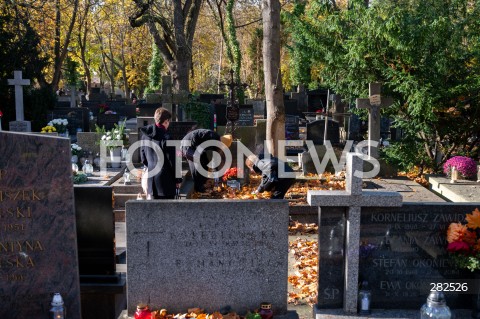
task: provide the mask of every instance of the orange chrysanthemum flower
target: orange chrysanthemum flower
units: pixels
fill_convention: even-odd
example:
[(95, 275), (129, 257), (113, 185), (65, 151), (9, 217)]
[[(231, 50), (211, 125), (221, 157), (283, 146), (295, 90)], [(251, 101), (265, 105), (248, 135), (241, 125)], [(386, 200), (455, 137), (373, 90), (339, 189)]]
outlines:
[(480, 212), (477, 207), (471, 214), (466, 214), (466, 219), (468, 222), (467, 227), (473, 229), (475, 229), (480, 228)]
[(465, 235), (468, 231), (467, 227), (464, 225), (460, 223), (451, 223), (447, 231), (447, 241), (450, 243), (457, 241), (462, 241)]

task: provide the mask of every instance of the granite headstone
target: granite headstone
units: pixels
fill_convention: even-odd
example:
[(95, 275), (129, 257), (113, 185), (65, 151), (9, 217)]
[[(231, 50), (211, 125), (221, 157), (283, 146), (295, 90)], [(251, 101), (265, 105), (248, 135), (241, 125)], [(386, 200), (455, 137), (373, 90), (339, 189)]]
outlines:
[(99, 127), (103, 127), (107, 130), (110, 130), (114, 128), (118, 124), (120, 120), (120, 116), (117, 114), (106, 114), (102, 113), (97, 115), (97, 124)]
[(83, 107), (79, 108), (75, 107), (76, 108), (56, 108), (47, 114), (47, 120), (50, 121), (54, 119), (67, 119), (68, 121), (67, 129), (71, 135), (75, 135), (77, 131), (85, 132), (89, 132), (89, 109)]
[(179, 201), (167, 200), (153, 201), (130, 201), (126, 202), (127, 256), (127, 289), (128, 311), (131, 316), (139, 302), (146, 302), (153, 308), (167, 308), (171, 313), (183, 312), (192, 307), (200, 307), (211, 313), (229, 305), (233, 311), (243, 315), (248, 310), (257, 309), (262, 301), (272, 302), (274, 314), (286, 314), (287, 307), (288, 239), (288, 202), (281, 200), (262, 201), (202, 200)]
[[(427, 203), (403, 203), (402, 207), (368, 207), (362, 208), (360, 223), (359, 264), (359, 282), (368, 281), (372, 296), (371, 308), (394, 309), (419, 309), (426, 299), (432, 287), (430, 283), (467, 283), (469, 289), (478, 289), (472, 280), (472, 272), (455, 268), (446, 251), (446, 231), (450, 223), (464, 220), (466, 213), (471, 213), (479, 204)], [(344, 210), (339, 208), (322, 208), (320, 217), (319, 242), (320, 255), (319, 264), (319, 290), (317, 307), (326, 309), (339, 308), (343, 305), (344, 270), (337, 265), (342, 264), (346, 247), (343, 239), (346, 231), (346, 216)], [(454, 309), (470, 308), (471, 297), (459, 291), (452, 291), (445, 294), (448, 306)]]
[[(115, 253), (115, 231), (114, 216), (112, 208), (112, 186), (98, 187), (77, 185), (74, 187), (75, 199), (76, 223), (78, 247), (79, 267), (80, 276), (85, 275), (114, 275), (116, 270)], [(91, 200), (95, 197), (95, 201)]]
[(68, 312), (68, 318), (81, 319), (80, 294), (76, 237), (74, 200), (70, 156), (70, 140), (63, 138), (5, 132), (0, 132), (0, 232), (1, 236), (0, 247), (0, 295), (1, 301), (0, 318), (50, 318), (49, 311), (53, 293), (60, 292)]
[[(325, 124), (325, 120), (317, 120), (306, 124), (306, 140), (312, 140), (315, 145), (323, 145), (324, 139)], [(339, 123), (332, 120), (328, 120), (327, 127), (327, 140), (329, 140), (332, 145), (336, 145), (340, 142)]]
[[(360, 281), (367, 280), (372, 291), (372, 307), (390, 309), (408, 308), (419, 309), (430, 292), (432, 283), (459, 283), (466, 282), (473, 291), (472, 272), (456, 268), (449, 257), (447, 251), (446, 231), (450, 223), (463, 221), (466, 213), (471, 213), (479, 204), (463, 205), (443, 203), (431, 203), (427, 205), (407, 204), (399, 208), (370, 208), (362, 211), (361, 224), (360, 269)], [(446, 295), (448, 305), (454, 309), (469, 308), (470, 299), (459, 291), (449, 291)]]
[(254, 124), (254, 113), (253, 106), (251, 105), (242, 105), (239, 109), (239, 118), (236, 124), (238, 126), (253, 126)]

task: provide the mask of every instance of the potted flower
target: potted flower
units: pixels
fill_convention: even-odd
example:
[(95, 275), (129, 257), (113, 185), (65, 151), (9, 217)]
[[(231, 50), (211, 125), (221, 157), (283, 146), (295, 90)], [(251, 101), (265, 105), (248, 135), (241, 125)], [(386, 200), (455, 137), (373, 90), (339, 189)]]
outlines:
[(449, 177), (451, 177), (452, 167), (455, 167), (462, 178), (468, 179), (475, 178), (477, 173), (477, 167), (476, 162), (472, 159), (468, 157), (462, 156), (454, 156), (446, 161), (443, 166), (443, 170), (445, 174)]
[(125, 138), (125, 120), (121, 125), (115, 124), (114, 128), (110, 130), (105, 130), (104, 127), (101, 128), (97, 126), (96, 131), (101, 134), (100, 145), (104, 145), (110, 153), (111, 159), (111, 164), (112, 168), (116, 168), (120, 167), (121, 157), (121, 147), (123, 146), (123, 142)]
[(55, 127), (54, 126), (46, 125), (48, 126), (42, 127), (41, 132), (42, 133), (55, 133), (57, 132)]
[(82, 149), (78, 144), (74, 143), (72, 144), (71, 145), (71, 151), (72, 157), (71, 159), (72, 163), (78, 163), (78, 157), (80, 154)]
[(68, 137), (67, 127), (68, 123), (68, 120), (66, 119), (54, 119), (46, 124), (48, 125), (46, 126), (53, 126), (58, 133), (62, 136)]
[(459, 222), (457, 223), (451, 223), (447, 231), (447, 239), (448, 243), (447, 250), (454, 263), (458, 268), (467, 269), (473, 272), (480, 269), (480, 211), (477, 207), (471, 214), (466, 214), (466, 223)]
[(237, 177), (238, 171), (236, 167), (234, 167), (229, 169), (228, 169), (223, 176), (222, 179), (225, 182), (229, 180), (233, 180), (237, 179)]

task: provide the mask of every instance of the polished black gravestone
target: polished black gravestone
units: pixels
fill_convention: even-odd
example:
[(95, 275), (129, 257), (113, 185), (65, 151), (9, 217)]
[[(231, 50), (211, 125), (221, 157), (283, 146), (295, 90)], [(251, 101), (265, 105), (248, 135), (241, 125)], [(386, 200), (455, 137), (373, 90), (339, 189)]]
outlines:
[(253, 105), (242, 105), (239, 109), (239, 118), (236, 124), (238, 126), (253, 126), (254, 124), (254, 114)]
[[(325, 120), (317, 120), (306, 124), (306, 140), (312, 140), (314, 145), (323, 145), (324, 139), (325, 124)], [(339, 144), (340, 140), (339, 127), (339, 123), (332, 120), (328, 120), (327, 127), (327, 140), (333, 145)]]
[(85, 108), (56, 108), (47, 114), (47, 120), (50, 121), (54, 119), (67, 119), (68, 121), (67, 129), (71, 135), (75, 135), (77, 131), (89, 132), (89, 109)]
[(49, 311), (53, 293), (58, 292), (62, 295), (69, 318), (81, 319), (80, 294), (76, 237), (74, 200), (70, 156), (70, 140), (63, 138), (5, 132), (0, 132), (0, 282), (0, 318), (49, 318)]
[[(463, 221), (466, 213), (471, 213), (479, 204), (454, 204), (442, 203), (425, 205), (412, 204), (397, 208), (381, 209), (377, 207), (362, 211), (361, 225), (361, 240), (360, 279), (367, 280), (372, 291), (372, 307), (377, 308), (381, 307), (393, 309), (407, 308), (418, 309), (425, 301), (432, 287), (431, 283), (444, 283), (453, 282), (459, 283), (472, 280), (471, 273), (456, 268), (452, 263), (446, 251), (447, 244), (446, 233), (449, 223)], [(446, 293), (447, 303), (453, 309), (470, 308), (468, 296), (460, 294), (454, 291)]]
[[(80, 277), (85, 276), (85, 280), (90, 276), (102, 276), (115, 275), (116, 266), (115, 241), (115, 227), (114, 216), (112, 208), (112, 187), (108, 186), (100, 187), (101, 186), (90, 187), (78, 185), (74, 187), (75, 200), (76, 222), (78, 250)], [(109, 280), (106, 276), (103, 280)], [(95, 197), (95, 201), (91, 200)]]
[(91, 186), (75, 185), (75, 201), (77, 228), (80, 277), (81, 299), (82, 313), (84, 318), (94, 319), (117, 318), (126, 305), (126, 296), (125, 277), (116, 272), (115, 233), (115, 225), (112, 204), (112, 186)]
[(103, 127), (107, 130), (110, 130), (114, 128), (118, 124), (120, 120), (120, 116), (117, 114), (108, 114), (102, 113), (97, 115), (97, 124), (99, 127)]
[[(403, 207), (362, 207), (361, 218), (359, 252), (359, 281), (367, 280), (372, 293), (371, 308), (394, 309), (419, 309), (426, 299), (432, 287), (431, 283), (467, 283), (474, 294), (474, 289), (471, 272), (458, 269), (451, 263), (446, 251), (446, 231), (450, 223), (462, 221), (466, 213), (470, 213), (480, 204), (434, 203), (403, 203)], [(320, 250), (319, 267), (319, 286), (317, 307), (323, 309), (341, 308), (343, 304), (343, 292), (344, 278), (343, 265), (344, 261), (345, 213), (341, 210), (329, 208), (322, 208), (320, 216), (319, 243)], [(467, 309), (471, 307), (471, 296), (458, 292), (446, 292), (447, 304), (454, 309)]]

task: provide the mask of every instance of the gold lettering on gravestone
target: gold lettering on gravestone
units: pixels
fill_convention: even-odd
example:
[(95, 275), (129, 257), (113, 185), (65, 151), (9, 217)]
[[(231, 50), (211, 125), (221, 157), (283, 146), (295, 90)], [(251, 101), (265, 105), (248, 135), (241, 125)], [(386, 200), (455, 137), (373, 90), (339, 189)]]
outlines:
[(24, 189), (20, 190), (14, 190), (16, 191), (8, 190), (0, 190), (0, 202), (7, 201), (5, 200), (20, 201), (40, 201), (41, 199), (41, 195), (39, 195), (38, 191), (37, 191), (33, 189)]
[[(35, 258), (40, 253), (45, 252), (45, 247), (41, 241), (36, 239), (26, 239), (8, 238), (8, 234), (16, 235), (21, 234), (26, 231), (29, 224), (33, 218), (32, 208), (27, 204), (32, 202), (41, 201), (44, 197), (42, 192), (32, 188), (18, 189), (0, 189), (0, 223), (0, 234), (2, 234), (0, 242), (0, 269), (4, 269), (10, 272), (1, 277), (0, 280), (11, 282), (22, 282), (26, 280), (27, 276), (24, 272), (35, 267)], [(4, 169), (0, 169), (0, 181), (5, 180), (8, 172)], [(10, 202), (15, 202), (10, 205)]]

